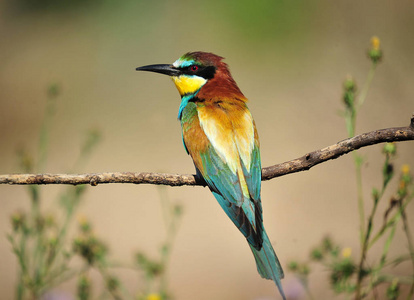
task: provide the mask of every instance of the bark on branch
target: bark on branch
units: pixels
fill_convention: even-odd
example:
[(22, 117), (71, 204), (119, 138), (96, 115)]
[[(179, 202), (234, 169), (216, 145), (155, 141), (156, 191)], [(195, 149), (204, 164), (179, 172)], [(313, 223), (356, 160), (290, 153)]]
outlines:
[[(198, 185), (205, 186), (204, 181), (195, 175), (186, 174), (184, 175), (176, 174), (154, 173), (143, 172), (139, 173), (135, 172), (116, 172), (114, 173), (76, 174), (12, 174), (0, 175), (0, 184), (26, 185), (35, 184), (67, 184), (71, 185), (88, 184), (94, 186), (105, 183), (119, 183), (150, 184), (176, 186), (181, 186), (185, 185), (194, 186)], [(307, 170), (314, 166), (329, 160), (337, 158), (354, 150), (371, 145), (387, 142), (407, 141), (414, 140), (414, 115), (413, 115), (409, 126), (405, 127), (382, 129), (366, 133), (344, 140), (325, 148), (311, 152), (299, 158), (262, 169), (262, 180), (269, 180), (276, 177)]]

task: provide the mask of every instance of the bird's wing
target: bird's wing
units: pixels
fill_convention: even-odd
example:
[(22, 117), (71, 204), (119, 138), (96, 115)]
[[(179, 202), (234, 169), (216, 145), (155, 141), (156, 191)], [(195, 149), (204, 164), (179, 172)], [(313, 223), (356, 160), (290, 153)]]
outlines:
[(255, 131), (252, 117), (246, 107), (238, 109), (234, 107), (228, 109), (215, 105), (198, 106), (191, 102), (186, 109), (182, 122), (183, 130), (183, 137), (186, 148), (193, 159), (195, 165), (225, 212), (245, 236), (251, 245), (260, 249), (262, 244), (262, 213), (260, 201), (260, 157), (258, 143), (255, 139)]
[(249, 162), (248, 167), (242, 162), (243, 172), (244, 176), (247, 184), (251, 199), (257, 202), (261, 210), (261, 195), (260, 197), (261, 189), (261, 165), (260, 146), (257, 131), (253, 120), (254, 136), (254, 144), (253, 148), (250, 153), (250, 158)]

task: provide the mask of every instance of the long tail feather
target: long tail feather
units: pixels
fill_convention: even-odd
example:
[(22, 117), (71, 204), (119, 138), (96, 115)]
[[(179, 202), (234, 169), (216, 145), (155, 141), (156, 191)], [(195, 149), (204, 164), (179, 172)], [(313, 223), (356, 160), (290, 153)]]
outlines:
[(281, 279), (284, 278), (284, 274), (282, 268), (273, 248), (265, 231), (263, 231), (263, 243), (262, 247), (260, 251), (256, 249), (251, 245), (249, 244), (254, 256), (256, 261), (257, 269), (262, 278), (273, 280), (278, 288), (280, 293), (284, 300), (286, 300), (281, 283)]

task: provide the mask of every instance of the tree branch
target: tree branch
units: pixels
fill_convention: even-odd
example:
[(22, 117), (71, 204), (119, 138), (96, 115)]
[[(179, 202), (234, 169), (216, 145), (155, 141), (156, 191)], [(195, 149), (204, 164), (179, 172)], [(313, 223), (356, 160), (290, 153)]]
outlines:
[[(194, 186), (198, 185), (205, 186), (204, 180), (194, 175), (187, 174), (183, 175), (176, 174), (156, 173), (140, 172), (142, 173), (130, 172), (116, 172), (114, 173), (76, 174), (12, 174), (0, 175), (0, 184), (26, 185), (35, 184), (67, 184), (71, 185), (88, 184), (94, 186), (105, 183), (121, 183), (150, 184), (176, 186), (184, 186), (182, 185)], [(329, 160), (337, 158), (354, 150), (371, 145), (387, 142), (392, 142), (414, 140), (414, 115), (413, 115), (409, 126), (405, 127), (382, 129), (366, 133), (344, 140), (325, 148), (311, 152), (299, 158), (279, 164), (268, 167), (262, 169), (262, 180), (267, 180), (293, 173), (308, 170), (314, 166)]]

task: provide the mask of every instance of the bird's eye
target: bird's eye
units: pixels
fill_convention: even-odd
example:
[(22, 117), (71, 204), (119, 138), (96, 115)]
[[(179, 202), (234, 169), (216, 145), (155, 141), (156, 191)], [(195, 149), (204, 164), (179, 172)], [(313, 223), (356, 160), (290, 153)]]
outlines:
[(195, 72), (196, 71), (200, 68), (196, 65), (192, 65), (191, 67), (191, 71)]

